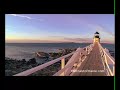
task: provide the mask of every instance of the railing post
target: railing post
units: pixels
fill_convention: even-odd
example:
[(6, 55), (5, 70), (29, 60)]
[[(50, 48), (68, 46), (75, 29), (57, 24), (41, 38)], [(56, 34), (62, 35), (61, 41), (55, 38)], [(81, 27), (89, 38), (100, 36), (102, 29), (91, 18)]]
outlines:
[(104, 60), (106, 67), (105, 65), (105, 70), (108, 72), (106, 72), (109, 77), (108, 67), (107, 69), (107, 63), (106, 56), (103, 51), (104, 59)]
[(88, 48), (86, 46), (85, 50), (87, 53), (88, 55)]
[[(61, 68), (62, 70), (65, 66), (65, 59), (64, 57), (61, 61)], [(64, 76), (65, 74), (65, 72), (61, 73), (61, 76)]]
[(81, 62), (82, 57), (81, 59), (81, 57), (82, 53), (80, 52), (79, 62)]

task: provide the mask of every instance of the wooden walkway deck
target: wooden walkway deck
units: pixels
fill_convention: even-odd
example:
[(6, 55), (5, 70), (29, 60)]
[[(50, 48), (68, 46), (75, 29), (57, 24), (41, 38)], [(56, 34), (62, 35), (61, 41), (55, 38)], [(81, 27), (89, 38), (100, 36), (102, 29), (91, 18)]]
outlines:
[(104, 71), (104, 67), (102, 62), (99, 49), (98, 44), (99, 43), (95, 43), (95, 44), (92, 51), (87, 57), (85, 60), (77, 70), (78, 71), (74, 73), (73, 76), (106, 76)]

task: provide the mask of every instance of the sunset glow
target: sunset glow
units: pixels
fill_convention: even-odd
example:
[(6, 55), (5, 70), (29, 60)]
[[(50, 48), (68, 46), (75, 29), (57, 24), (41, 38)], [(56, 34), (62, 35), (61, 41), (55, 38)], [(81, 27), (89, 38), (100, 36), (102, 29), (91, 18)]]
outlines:
[(114, 26), (115, 21), (114, 14), (6, 14), (5, 17), (5, 37), (6, 43), (48, 43), (71, 42), (80, 43), (85, 42), (92, 43), (94, 34), (94, 32), (98, 31), (100, 33), (101, 41), (101, 42), (110, 43), (114, 43), (114, 38), (115, 24)]

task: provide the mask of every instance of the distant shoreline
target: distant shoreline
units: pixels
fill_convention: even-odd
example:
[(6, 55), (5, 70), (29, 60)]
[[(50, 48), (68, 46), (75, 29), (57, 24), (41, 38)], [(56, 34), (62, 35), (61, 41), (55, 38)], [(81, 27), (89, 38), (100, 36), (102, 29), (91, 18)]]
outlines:
[[(63, 44), (61, 43), (65, 44), (63, 43), (68, 44), (66, 43), (71, 44), (71, 43), (74, 44), (72, 43), (79, 44), (91, 44), (93, 42), (89, 43), (91, 42), (87, 43), (83, 43), (85, 42), (81, 43), (69, 42), (64, 42), (52, 43), (48, 43), (46, 42), (45, 44)], [(25, 42), (21, 43), (14, 43), (8, 42), (10, 43), (6, 42), (5, 44), (43, 44), (45, 43), (30, 43), (32, 42), (28, 43), (23, 43)], [(100, 43), (103, 44), (116, 44), (114, 43)]]

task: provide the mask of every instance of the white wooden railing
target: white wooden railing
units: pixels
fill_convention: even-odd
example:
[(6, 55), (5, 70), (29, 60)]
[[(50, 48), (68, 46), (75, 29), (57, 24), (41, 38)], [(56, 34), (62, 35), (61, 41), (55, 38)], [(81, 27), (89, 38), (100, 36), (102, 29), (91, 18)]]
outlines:
[[(94, 44), (90, 44), (90, 45), (84, 48), (78, 48), (74, 54), (72, 56), (63, 69), (59, 70), (58, 72), (53, 75), (54, 76), (69, 76), (73, 73), (71, 72), (74, 67), (78, 68), (77, 65), (78, 67), (78, 63), (80, 68), (81, 63), (84, 61), (88, 54), (92, 51), (93, 45)], [(64, 73), (64, 74), (63, 75), (63, 73)]]
[[(105, 48), (105, 49), (102, 47), (100, 43), (98, 43), (99, 45), (99, 47), (101, 55), (101, 56), (103, 63), (105, 72), (106, 70), (106, 75), (109, 76), (114, 76), (115, 74), (115, 59), (110, 55), (109, 50)], [(109, 65), (112, 65), (112, 71), (111, 69)]]
[[(86, 48), (77, 48), (77, 50), (69, 54), (63, 56), (54, 60), (48, 62), (44, 64), (38, 66), (30, 69), (22, 72), (12, 76), (27, 76), (32, 74), (42, 69), (46, 68), (46, 67), (56, 63), (60, 61), (61, 61), (61, 70), (59, 71), (55, 74), (52, 76), (65, 76), (70, 74), (71, 73), (71, 69), (74, 67), (75, 63), (83, 60), (84, 59), (80, 57), (88, 55), (91, 51), (93, 47), (93, 44), (89, 44), (91, 45), (84, 47)], [(68, 61), (66, 65), (65, 64), (65, 58), (69, 57), (70, 56), (71, 56), (72, 54), (72, 56), (69, 61)]]

